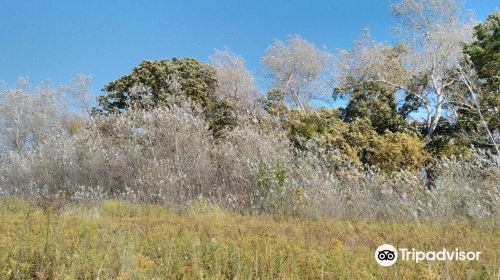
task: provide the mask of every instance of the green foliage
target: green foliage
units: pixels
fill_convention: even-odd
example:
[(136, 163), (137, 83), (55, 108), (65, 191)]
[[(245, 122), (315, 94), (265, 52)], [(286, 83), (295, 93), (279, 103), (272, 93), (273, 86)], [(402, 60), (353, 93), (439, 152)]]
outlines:
[[(174, 59), (168, 60), (144, 61), (138, 66), (134, 68), (131, 73), (107, 84), (103, 90), (107, 95), (98, 97), (100, 108), (96, 110), (103, 113), (112, 112), (119, 112), (127, 109), (133, 104), (143, 108), (169, 106), (179, 97), (190, 100), (196, 105), (200, 106), (203, 110), (210, 127), (217, 137), (225, 127), (234, 127), (235, 121), (231, 107), (224, 102), (217, 100), (215, 93), (217, 84), (215, 76), (215, 69), (192, 58)], [(136, 88), (143, 85), (143, 88)]]
[(390, 88), (379, 83), (367, 82), (362, 82), (357, 84), (351, 89), (349, 102), (347, 106), (343, 111), (342, 118), (348, 122), (352, 122), (357, 119), (369, 119), (374, 129), (379, 133), (383, 133), (387, 130), (394, 132), (402, 130), (406, 123), (402, 116), (398, 113), (395, 98), (396, 92), (394, 88)]
[[(475, 27), (475, 41), (464, 48), (464, 52), (470, 56), (474, 69), (477, 73), (476, 82), (478, 88), (475, 90), (479, 93), (479, 101), (483, 115), (490, 131), (500, 130), (500, 116), (499, 112), (500, 104), (500, 12), (496, 12), (488, 16), (486, 22), (480, 24)], [(465, 110), (459, 110), (460, 120), (457, 128), (472, 133), (477, 131), (478, 116)], [(481, 143), (473, 143), (477, 146), (482, 146)]]
[(441, 157), (458, 156), (466, 154), (469, 152), (469, 148), (465, 145), (461, 146), (456, 145), (454, 140), (452, 137), (444, 135), (440, 135), (434, 137), (427, 145), (427, 150), (435, 157)]
[(465, 53), (469, 55), (478, 73), (479, 77), (486, 80), (489, 87), (493, 90), (498, 92), (500, 85), (500, 12), (496, 12), (490, 15), (489, 15), (485, 23), (478, 24), (475, 28), (475, 33), (476, 41), (470, 44), (465, 47)]
[(303, 191), (299, 189), (295, 190), (290, 187), (290, 176), (285, 164), (279, 162), (275, 165), (271, 165), (261, 162), (253, 169), (253, 175), (258, 187), (254, 190), (251, 200), (261, 200), (253, 203), (259, 206), (256, 213), (272, 213), (276, 216), (282, 218), (294, 216), (299, 213), (305, 202)]
[[(379, 133), (383, 133), (387, 130), (394, 132), (402, 130), (405, 125), (405, 119), (409, 113), (417, 109), (421, 104), (414, 102), (411, 97), (407, 97), (401, 107), (402, 111), (398, 113), (398, 107), (396, 103), (396, 95), (398, 88), (394, 85), (403, 84), (409, 74), (404, 68), (404, 63), (403, 58), (408, 49), (404, 45), (399, 45), (392, 47), (384, 45), (376, 45), (368, 34), (366, 34), (365, 43), (374, 49), (357, 49), (356, 51), (343, 53), (347, 61), (352, 60), (356, 61), (355, 66), (347, 69), (340, 80), (338, 87), (333, 91), (333, 98), (347, 98), (348, 102), (347, 106), (343, 111), (342, 118), (348, 122), (352, 122), (359, 118), (364, 119), (369, 119), (375, 130)], [(368, 58), (363, 59), (358, 56), (370, 54)], [(383, 82), (381, 76), (386, 81), (391, 81), (391, 83)]]
[(268, 91), (266, 98), (262, 98), (262, 102), (265, 110), (271, 115), (280, 118), (278, 119), (283, 119), (287, 116), (288, 108), (285, 102), (285, 94), (280, 90), (274, 88)]
[(460, 156), (468, 155), (471, 151), (471, 143), (473, 143), (479, 138), (476, 132), (471, 130), (474, 128), (465, 129), (463, 119), (458, 122), (453, 124), (446, 122), (441, 123), (436, 130), (436, 135), (426, 143), (426, 149), (432, 156), (436, 160), (443, 157)]
[(131, 91), (134, 86), (143, 85), (150, 89), (153, 98), (154, 105), (168, 105), (172, 96), (178, 93), (176, 88), (171, 86), (168, 81), (173, 78), (178, 79), (182, 90), (187, 97), (206, 108), (211, 109), (215, 104), (214, 94), (216, 83), (214, 70), (209, 66), (190, 58), (180, 59), (174, 58), (170, 60), (144, 61), (138, 66), (134, 68), (131, 73), (107, 84), (103, 89), (108, 95), (98, 97), (99, 103), (103, 110), (113, 112), (125, 109), (129, 107), (128, 102), (130, 98), (140, 99), (145, 97), (146, 92), (141, 92), (137, 94), (139, 96), (131, 96)]
[(306, 149), (305, 143), (311, 139), (321, 146), (334, 148), (341, 146), (343, 141), (342, 136), (345, 132), (347, 128), (347, 124), (340, 119), (340, 111), (333, 109), (322, 109), (314, 111), (305, 112), (297, 109), (293, 109), (289, 111), (288, 119), (283, 124), (287, 130), (289, 138), (295, 146), (301, 149)]

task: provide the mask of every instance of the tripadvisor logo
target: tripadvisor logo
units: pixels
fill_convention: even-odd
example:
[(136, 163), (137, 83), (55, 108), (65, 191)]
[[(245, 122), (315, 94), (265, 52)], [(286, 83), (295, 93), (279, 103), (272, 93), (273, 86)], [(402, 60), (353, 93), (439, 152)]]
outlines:
[(400, 248), (398, 250), (393, 246), (389, 244), (383, 244), (376, 249), (375, 254), (375, 259), (379, 265), (386, 267), (394, 265), (398, 259), (398, 254), (401, 261), (413, 261), (417, 263), (421, 261), (466, 261), (479, 260), (481, 252), (467, 251), (461, 251), (457, 248), (451, 252), (446, 249), (443, 249), (439, 251), (427, 251), (427, 252), (415, 250), (416, 249)]
[(375, 254), (375, 258), (378, 264), (385, 267), (391, 266), (396, 263), (398, 255), (397, 251), (395, 247), (389, 244), (383, 244), (376, 249)]

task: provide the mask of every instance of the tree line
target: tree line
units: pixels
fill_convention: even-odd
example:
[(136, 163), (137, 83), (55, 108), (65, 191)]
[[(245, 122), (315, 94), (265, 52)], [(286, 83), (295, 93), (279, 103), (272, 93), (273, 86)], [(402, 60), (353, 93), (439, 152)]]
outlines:
[[(498, 156), (499, 129), (500, 121), (499, 26), (500, 16), (498, 12), (491, 14), (484, 23), (476, 24), (470, 19), (459, 1), (400, 1), (390, 7), (397, 20), (397, 44), (376, 41), (366, 29), (350, 50), (340, 50), (332, 54), (297, 35), (291, 36), (285, 41), (276, 40), (267, 50), (262, 60), (266, 75), (273, 83), (266, 95), (261, 93), (243, 59), (227, 50), (217, 52), (210, 58), (211, 64), (205, 64), (192, 58), (149, 61), (144, 61), (130, 73), (104, 87), (105, 95), (99, 97), (99, 106), (94, 112), (104, 114), (123, 111), (132, 107), (151, 108), (171, 105), (174, 96), (182, 95), (201, 107), (212, 132), (217, 136), (241, 123), (251, 123), (264, 129), (279, 126), (287, 131), (288, 136), (297, 148), (304, 148), (304, 143), (311, 140), (325, 147), (342, 150), (353, 162), (377, 166), (390, 173), (397, 169), (416, 170), (442, 156), (467, 155), (473, 147), (489, 150)], [(345, 108), (318, 107), (314, 105), (315, 100), (327, 100), (331, 98), (347, 100)]]

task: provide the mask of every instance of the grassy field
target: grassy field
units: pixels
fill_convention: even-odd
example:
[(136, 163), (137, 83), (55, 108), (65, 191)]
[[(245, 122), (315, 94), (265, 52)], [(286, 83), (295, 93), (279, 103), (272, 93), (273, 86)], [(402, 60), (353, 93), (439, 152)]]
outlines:
[[(345, 221), (298, 219), (277, 220), (269, 216), (243, 216), (202, 204), (180, 211), (158, 206), (140, 206), (118, 201), (107, 201), (95, 206), (66, 206), (56, 211), (49, 211), (18, 199), (1, 199), (0, 204), (0, 271), (2, 279), (24, 279), (28, 278), (51, 279), (292, 279), (498, 279), (500, 267), (500, 232), (498, 226), (481, 226), (465, 222), (427, 224), (405, 223), (375, 223), (364, 221)], [(380, 267), (373, 258), (375, 248), (384, 243), (423, 250), (459, 249), (481, 251), (481, 259), (477, 261), (426, 262), (418, 263), (400, 261), (390, 268)]]

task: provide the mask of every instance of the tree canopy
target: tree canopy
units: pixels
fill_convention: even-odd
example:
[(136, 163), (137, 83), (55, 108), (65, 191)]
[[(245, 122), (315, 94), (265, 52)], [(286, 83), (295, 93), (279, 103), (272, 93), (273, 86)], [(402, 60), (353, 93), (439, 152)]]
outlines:
[(132, 106), (137, 106), (141, 108), (169, 106), (178, 100), (190, 100), (196, 105), (201, 107), (211, 127), (215, 134), (220, 133), (223, 128), (234, 125), (234, 119), (231, 107), (224, 101), (218, 100), (216, 94), (217, 86), (216, 71), (210, 66), (191, 58), (173, 58), (168, 60), (145, 61), (133, 69), (131, 73), (107, 84), (103, 90), (107, 95), (97, 97), (100, 107), (97, 111), (102, 113), (119, 112), (128, 109)]

